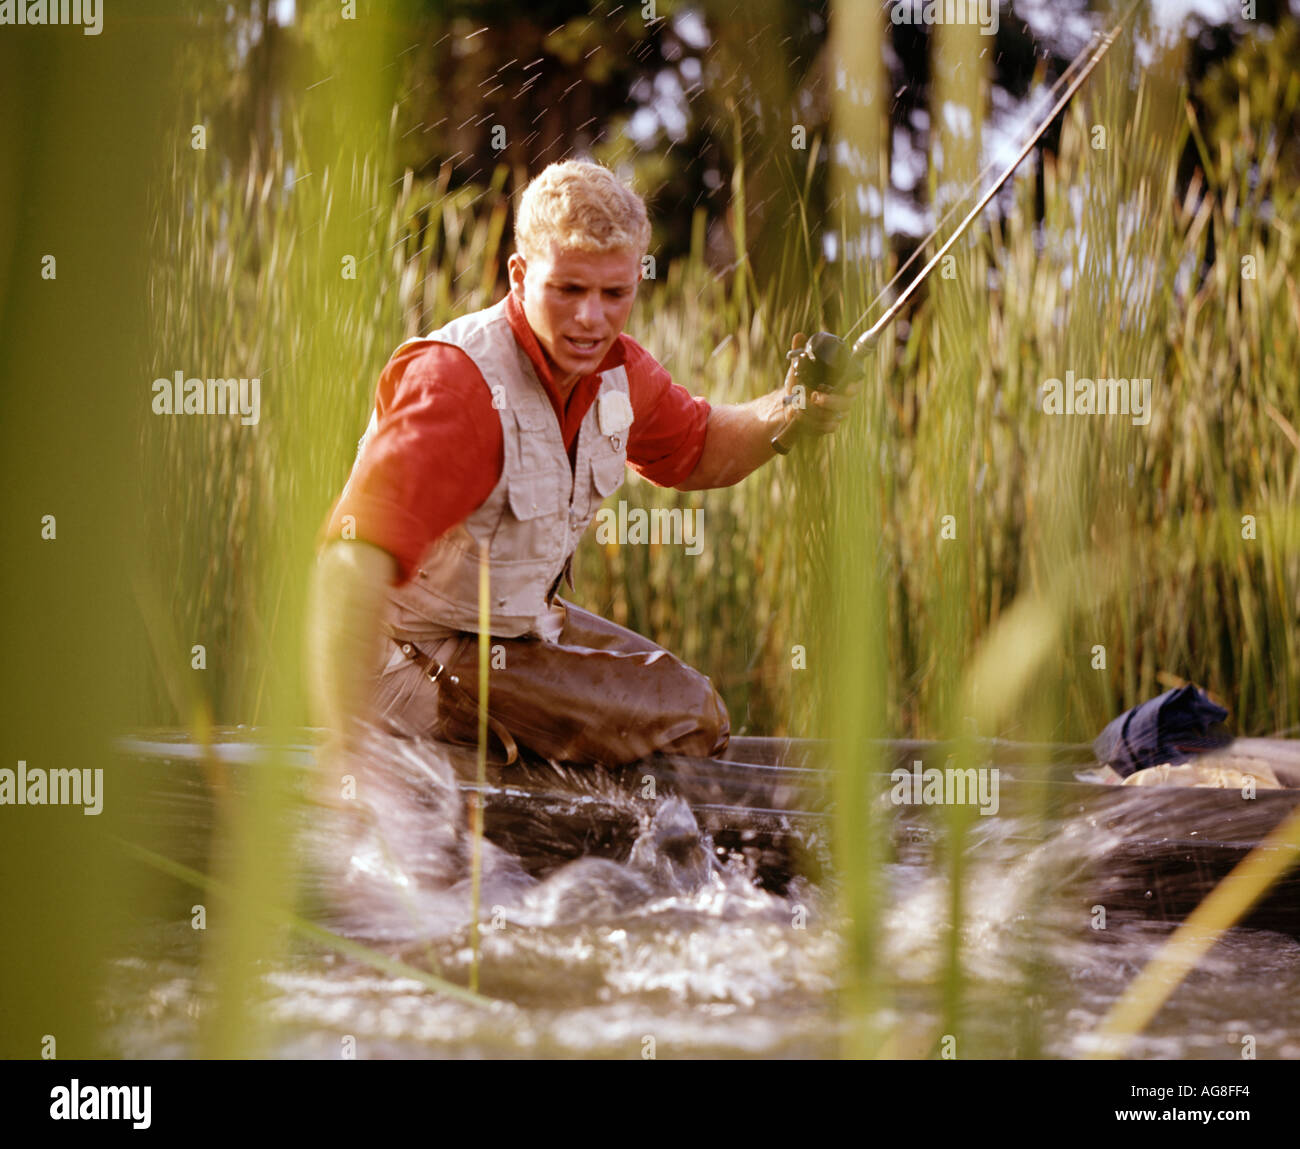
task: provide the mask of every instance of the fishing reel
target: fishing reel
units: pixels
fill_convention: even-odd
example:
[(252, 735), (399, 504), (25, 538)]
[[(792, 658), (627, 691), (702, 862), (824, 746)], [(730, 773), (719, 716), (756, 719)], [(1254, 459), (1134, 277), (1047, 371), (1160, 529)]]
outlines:
[[(808, 405), (813, 391), (832, 392), (842, 390), (848, 379), (848, 369), (851, 359), (846, 341), (830, 333), (822, 331), (815, 334), (802, 345), (786, 353), (791, 363), (786, 377), (787, 391), (783, 401), (785, 406)], [(786, 455), (800, 435), (799, 418), (794, 418), (770, 441), (776, 453)]]

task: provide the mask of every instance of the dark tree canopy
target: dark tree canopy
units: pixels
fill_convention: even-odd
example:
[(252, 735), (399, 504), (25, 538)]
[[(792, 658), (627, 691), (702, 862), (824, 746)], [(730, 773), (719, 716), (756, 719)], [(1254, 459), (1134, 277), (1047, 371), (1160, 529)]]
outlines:
[[(710, 261), (723, 270), (734, 261), (735, 170), (743, 163), (747, 236), (770, 236), (788, 228), (813, 161), (806, 208), (815, 221), (825, 215), (830, 85), (827, 44), (829, 7), (823, 0), (622, 3), (611, 0), (404, 0), (384, 7), (400, 49), (397, 168), (451, 186), (496, 183), (511, 190), (554, 159), (588, 154), (632, 174), (653, 208), (656, 250), (664, 260), (687, 251), (702, 208)], [(184, 61), (198, 100), (211, 107), (236, 173), (280, 139), (282, 116), (312, 75), (329, 75), (338, 12), (299, 0), (296, 9), (273, 0), (201, 0), (190, 10), (203, 34)], [(1214, 123), (1230, 126), (1237, 84), (1258, 86), (1290, 73), (1296, 30), (1282, 0), (1260, 0), (1254, 22), (1188, 26), (1193, 103)], [(885, 62), (890, 74), (892, 129), (919, 156), (930, 152), (931, 29), (923, 25), (893, 24)], [(993, 47), (989, 79), (1012, 103), (1023, 100), (1034, 84), (1059, 76), (1078, 43), (1044, 39), (1004, 4)], [(1279, 147), (1292, 153), (1299, 128), (1293, 113), (1282, 113)], [(749, 252), (760, 275), (780, 256), (773, 245), (756, 244)], [(926, 179), (914, 179), (897, 191), (924, 209)], [(1052, 12), (1085, 17), (1094, 4), (1065, 0)], [(795, 126), (802, 128), (809, 151), (789, 147)], [(1090, 22), (1097, 28), (1109, 17), (1094, 11)], [(1222, 65), (1231, 57), (1239, 60), (1230, 74)], [(288, 27), (276, 22), (292, 10)], [(1188, 176), (1197, 162), (1189, 151)]]

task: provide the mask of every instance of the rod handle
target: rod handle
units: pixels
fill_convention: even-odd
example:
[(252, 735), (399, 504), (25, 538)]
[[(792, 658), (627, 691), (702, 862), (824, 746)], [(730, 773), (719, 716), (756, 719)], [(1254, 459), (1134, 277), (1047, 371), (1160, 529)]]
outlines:
[[(844, 386), (847, 376), (847, 346), (844, 340), (828, 332), (815, 333), (803, 346), (788, 353), (791, 364), (787, 377), (786, 405), (793, 405), (801, 395), (806, 399), (811, 391), (836, 391)], [(771, 445), (778, 454), (787, 455), (801, 433), (798, 429), (799, 418), (794, 418), (772, 438)], [(801, 386), (802, 392), (796, 391)]]

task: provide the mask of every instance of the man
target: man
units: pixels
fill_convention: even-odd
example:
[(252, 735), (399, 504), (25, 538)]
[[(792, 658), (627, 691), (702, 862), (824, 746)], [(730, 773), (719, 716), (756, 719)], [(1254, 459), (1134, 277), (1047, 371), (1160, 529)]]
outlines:
[(622, 483), (627, 464), (658, 485), (694, 491), (733, 484), (774, 456), (773, 437), (795, 419), (800, 433), (828, 434), (844, 416), (854, 394), (814, 394), (806, 405), (785, 403), (782, 389), (740, 406), (712, 406), (687, 392), (637, 343), (622, 333), (635, 299), (651, 228), (642, 199), (600, 165), (571, 161), (550, 165), (521, 197), (506, 299), (399, 347), (381, 375), (372, 417), (347, 485), (332, 512), (314, 576), (310, 639), (313, 695), (322, 720), (345, 743), (363, 718), (406, 734), (472, 744), (477, 730), (479, 575), (483, 556), (489, 567), (493, 666), (487, 695), (492, 732), (508, 757), (521, 745), (556, 762), (621, 764), (658, 750), (710, 757), (724, 750), (730, 733), (726, 708), (707, 678), (652, 642), (558, 598), (579, 540), (603, 500)]

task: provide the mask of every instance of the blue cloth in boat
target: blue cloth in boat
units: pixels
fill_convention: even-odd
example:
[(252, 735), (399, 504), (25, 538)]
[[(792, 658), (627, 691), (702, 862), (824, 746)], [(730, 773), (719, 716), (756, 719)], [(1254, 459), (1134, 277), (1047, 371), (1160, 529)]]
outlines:
[(1194, 684), (1166, 692), (1125, 712), (1110, 722), (1094, 742), (1097, 761), (1108, 765), (1125, 778), (1141, 769), (1166, 763), (1179, 764), (1198, 754), (1226, 744), (1233, 739), (1220, 726), (1229, 712), (1214, 702)]

